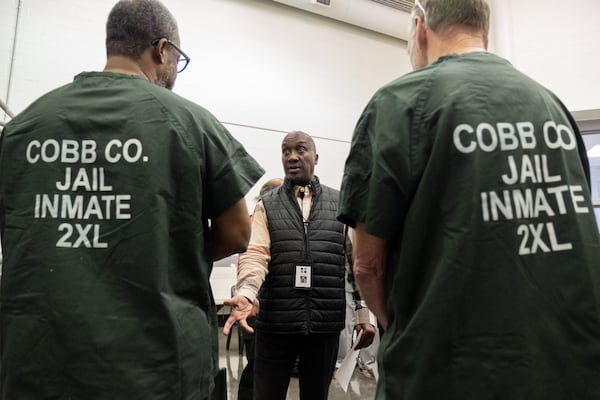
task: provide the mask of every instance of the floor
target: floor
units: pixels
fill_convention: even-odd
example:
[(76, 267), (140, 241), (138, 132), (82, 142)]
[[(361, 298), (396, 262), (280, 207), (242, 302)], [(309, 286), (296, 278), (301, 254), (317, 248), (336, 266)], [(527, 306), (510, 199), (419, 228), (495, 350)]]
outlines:
[[(227, 368), (227, 380), (228, 400), (237, 400), (237, 391), (238, 379), (246, 362), (245, 356), (240, 357), (237, 340), (237, 334), (234, 330), (232, 337), (229, 350), (226, 350), (226, 337), (220, 333), (219, 338), (219, 353), (220, 357), (219, 362), (221, 368)], [(348, 391), (344, 392), (340, 385), (334, 379), (331, 384), (329, 392), (329, 400), (344, 400), (373, 399), (374, 397), (376, 382), (373, 377), (367, 377), (357, 367), (353, 374), (348, 387)], [(297, 378), (292, 378), (290, 384), (287, 397), (288, 400), (299, 400), (298, 382)]]

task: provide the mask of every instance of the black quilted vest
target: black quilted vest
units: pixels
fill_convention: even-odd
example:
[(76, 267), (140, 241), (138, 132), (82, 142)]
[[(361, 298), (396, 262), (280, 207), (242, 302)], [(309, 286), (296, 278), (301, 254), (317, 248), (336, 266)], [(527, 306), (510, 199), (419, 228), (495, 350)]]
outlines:
[[(345, 315), (344, 268), (344, 225), (336, 219), (338, 191), (320, 184), (317, 179), (311, 183), (313, 198), (306, 234), (301, 211), (293, 190), (293, 184), (286, 179), (283, 185), (265, 195), (262, 199), (266, 212), (271, 242), (271, 260), (269, 264), (269, 272), (259, 294), (260, 310), (256, 324), (257, 329), (272, 333), (330, 333), (339, 332), (344, 327)], [(312, 287), (308, 289), (294, 289), (296, 265), (304, 261), (312, 261)]]

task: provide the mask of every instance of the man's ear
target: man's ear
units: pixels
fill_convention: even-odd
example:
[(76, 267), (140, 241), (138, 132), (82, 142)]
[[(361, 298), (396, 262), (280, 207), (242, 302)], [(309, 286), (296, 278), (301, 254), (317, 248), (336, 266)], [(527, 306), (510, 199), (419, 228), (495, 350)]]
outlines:
[(420, 17), (415, 15), (413, 18), (412, 22), (412, 26), (411, 27), (412, 31), (410, 32), (416, 32), (417, 28), (418, 27), (420, 22), (421, 22), (421, 18)]
[(427, 28), (423, 21), (420, 17), (415, 17), (415, 38), (416, 44), (420, 50), (426, 54), (427, 44)]
[(317, 165), (318, 163), (319, 156), (318, 153), (315, 153), (315, 160), (314, 164)]
[(168, 43), (167, 39), (163, 38), (161, 39), (160, 39), (158, 43), (154, 48), (153, 53), (153, 57), (154, 61), (160, 64), (165, 64), (167, 60), (167, 49)]

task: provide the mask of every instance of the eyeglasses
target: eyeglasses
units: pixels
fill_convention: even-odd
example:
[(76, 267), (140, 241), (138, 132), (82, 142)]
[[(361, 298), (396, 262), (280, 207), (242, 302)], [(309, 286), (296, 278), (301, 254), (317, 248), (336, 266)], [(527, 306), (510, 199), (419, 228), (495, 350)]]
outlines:
[[(166, 39), (168, 44), (170, 45), (181, 54), (177, 61), (177, 73), (180, 73), (184, 71), (188, 65), (191, 60), (192, 59), (188, 56), (177, 46), (170, 40)], [(151, 41), (151, 45), (155, 46), (159, 43), (160, 39), (159, 37), (159, 39), (155, 39)]]
[(424, 16), (426, 13), (425, 9), (419, 0), (415, 0), (415, 3), (420, 10), (421, 10)]

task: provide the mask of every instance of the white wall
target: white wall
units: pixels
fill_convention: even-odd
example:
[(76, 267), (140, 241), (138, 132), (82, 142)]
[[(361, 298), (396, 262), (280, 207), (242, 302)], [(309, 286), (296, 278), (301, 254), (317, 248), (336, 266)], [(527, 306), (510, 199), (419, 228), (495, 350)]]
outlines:
[(543, 84), (558, 95), (571, 111), (600, 110), (600, 75), (598, 65), (600, 65), (600, 25), (597, 21), (600, 17), (600, 0), (492, 0), (493, 18), (494, 52), (508, 59), (519, 69)]
[[(262, 164), (268, 172), (249, 195), (249, 207), (265, 179), (283, 174), (280, 159), (280, 143), (286, 131), (303, 130), (315, 136), (320, 159), (316, 172), (324, 183), (338, 187), (354, 124), (369, 98), (378, 87), (409, 70), (409, 64), (402, 41), (269, 1), (243, 0), (163, 0), (179, 22), (183, 50), (193, 59), (188, 68), (178, 78), (175, 88), (176, 92), (204, 106), (216, 115)], [(68, 82), (81, 70), (101, 70), (105, 62), (104, 39), (105, 19), (116, 0), (0, 0), (0, 97), (6, 100), (9, 63), (12, 49), (17, 6), (21, 6), (16, 41), (16, 53), (8, 102), (13, 111), (18, 112), (46, 91)]]

